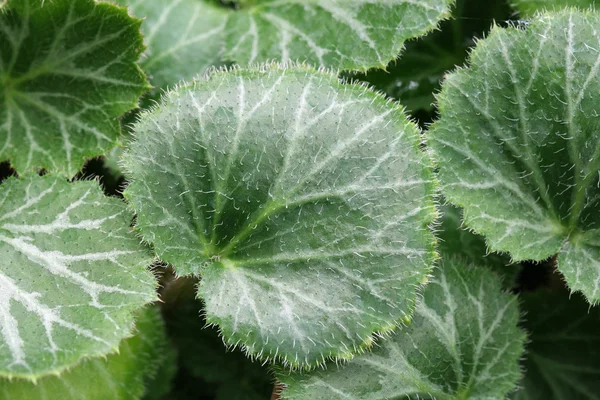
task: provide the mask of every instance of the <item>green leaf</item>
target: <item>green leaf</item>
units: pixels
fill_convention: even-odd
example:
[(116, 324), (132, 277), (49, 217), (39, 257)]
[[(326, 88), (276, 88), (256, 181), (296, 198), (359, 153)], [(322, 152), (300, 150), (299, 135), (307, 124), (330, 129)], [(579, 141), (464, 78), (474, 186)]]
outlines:
[(551, 10), (557, 10), (568, 7), (578, 7), (582, 9), (587, 9), (594, 8), (600, 4), (597, 0), (513, 0), (512, 5), (520, 12), (521, 16), (529, 17), (533, 15), (538, 11)]
[(413, 321), (390, 338), (381, 342), (372, 352), (358, 357), (345, 366), (314, 371), (309, 374), (291, 373), (281, 373), (277, 376), (287, 387), (282, 394), (282, 399), (298, 399), (323, 400), (346, 399), (378, 400), (403, 398), (449, 400), (501, 399), (514, 388), (521, 375), (518, 362), (523, 350), (525, 335), (517, 326), (519, 313), (516, 296), (503, 292), (500, 280), (489, 270), (482, 268), (469, 268), (456, 261), (446, 261), (442, 268), (436, 270), (434, 279), (424, 291), (423, 296), (416, 309)]
[(173, 78), (191, 78), (190, 74), (202, 73), (210, 63), (220, 64), (221, 58), (244, 65), (271, 61), (303, 61), (316, 66), (363, 71), (373, 67), (384, 67), (400, 53), (406, 40), (426, 34), (448, 15), (453, 0), (319, 0), (307, 2), (303, 0), (282, 0), (238, 1), (236, 9), (226, 8), (214, 1), (202, 0), (149, 0), (145, 1), (119, 0), (123, 4), (132, 4), (135, 13), (140, 17), (147, 15), (148, 21), (145, 28), (150, 54), (145, 66), (156, 78), (155, 82), (161, 86), (177, 83)]
[(577, 294), (571, 295), (565, 292), (558, 293), (545, 290), (523, 295), (524, 308), (527, 314), (523, 325), (530, 333), (525, 365), (526, 374), (520, 385), (522, 388), (511, 398), (521, 400), (564, 399), (574, 400), (595, 399), (600, 391), (600, 335), (598, 329), (600, 318), (600, 308), (594, 307), (590, 308), (583, 297)]
[(597, 30), (600, 23), (600, 14), (566, 10), (560, 12), (541, 15), (525, 29), (494, 29), (488, 38), (480, 42), (472, 54), (470, 68), (457, 71), (448, 77), (439, 98), (441, 118), (430, 131), (430, 144), (439, 162), (439, 176), (448, 200), (465, 208), (465, 224), (486, 237), (491, 250), (509, 252), (515, 261), (529, 259), (540, 261), (559, 252), (558, 266), (572, 290), (582, 291), (591, 303), (600, 300), (600, 252), (596, 233), (600, 225), (598, 176), (600, 160), (600, 138), (597, 134), (600, 96), (600, 35)]
[(140, 21), (130, 18), (125, 10), (109, 4), (86, 0), (9, 0), (0, 8), (0, 160), (9, 160), (19, 173), (41, 168), (74, 176), (83, 166), (85, 158), (103, 154), (115, 145), (120, 132), (119, 116), (137, 106), (139, 96), (148, 88), (145, 76), (136, 64), (143, 47), (139, 27)]
[(400, 101), (405, 107), (413, 113), (422, 110), (429, 112), (433, 112), (435, 100), (434, 95), (438, 90), (445, 73), (464, 63), (467, 54), (477, 38), (488, 32), (493, 20), (501, 21), (507, 19), (512, 11), (505, 0), (487, 0), (484, 7), (481, 0), (457, 0), (452, 12), (451, 19), (443, 21), (440, 25), (439, 29), (416, 40), (406, 42), (405, 47), (399, 59), (392, 61), (385, 70), (372, 70), (365, 74), (346, 73), (345, 76), (367, 82), (390, 97)]
[(442, 217), (440, 227), (437, 235), (439, 239), (439, 243), (438, 248), (442, 256), (459, 259), (473, 265), (481, 265), (489, 267), (502, 277), (505, 287), (509, 289), (514, 287), (521, 269), (521, 265), (512, 263), (509, 256), (505, 254), (491, 253), (488, 250), (484, 238), (462, 227), (462, 210), (449, 204), (440, 207)]
[(121, 342), (118, 354), (112, 354), (107, 357), (87, 360), (58, 376), (49, 376), (40, 379), (35, 383), (19, 380), (0, 380), (0, 395), (4, 399), (12, 399), (43, 400), (50, 399), (73, 400), (103, 400), (107, 399), (116, 400), (139, 400), (145, 391), (144, 380), (157, 372), (159, 364), (168, 345), (160, 313), (156, 307), (144, 309), (137, 313), (135, 336)]
[(85, 357), (103, 355), (116, 349), (120, 340), (129, 334), (133, 321), (132, 312), (155, 298), (155, 279), (147, 267), (152, 261), (147, 251), (130, 231), (131, 215), (120, 199), (104, 197), (96, 181), (82, 181), (70, 183), (60, 178), (47, 175), (43, 177), (34, 176), (24, 179), (9, 178), (0, 187), (0, 288), (0, 376), (34, 379), (45, 374), (58, 372), (75, 364)]
[(146, 57), (142, 62), (143, 70), (149, 73), (153, 85), (159, 88), (165, 88), (172, 87), (182, 80), (190, 80), (198, 74), (202, 74), (210, 68), (221, 64), (224, 42), (224, 33), (227, 19), (231, 11), (207, 0), (117, 0), (118, 3), (129, 8), (130, 12), (140, 18), (144, 18), (142, 29), (147, 47)]
[(202, 274), (198, 293), (205, 302), (208, 322), (219, 326), (228, 345), (244, 345), (252, 356), (278, 358), (294, 366), (312, 366), (328, 357), (348, 357), (372, 343), (372, 333), (392, 329), (399, 319), (410, 317), (418, 287), (425, 282), (434, 259), (434, 239), (427, 227), (436, 217), (432, 197), (435, 187), (427, 156), (419, 150), (419, 129), (404, 116), (401, 108), (362, 86), (341, 84), (335, 75), (307, 68), (272, 65), (258, 69), (221, 72), (170, 93), (159, 107), (143, 114), (135, 128), (136, 138), (124, 160), (132, 182), (124, 194), (137, 213), (137, 227), (162, 260), (173, 265), (179, 275)]

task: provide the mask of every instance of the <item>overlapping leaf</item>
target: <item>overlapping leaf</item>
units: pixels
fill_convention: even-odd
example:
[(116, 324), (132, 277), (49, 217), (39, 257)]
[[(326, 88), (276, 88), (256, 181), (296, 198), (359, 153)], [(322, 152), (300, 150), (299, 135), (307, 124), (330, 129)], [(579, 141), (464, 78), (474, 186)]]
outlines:
[(154, 247), (161, 259), (173, 265), (179, 274), (202, 274), (199, 294), (205, 302), (208, 322), (218, 324), (228, 344), (243, 344), (252, 355), (281, 359), (295, 366), (311, 366), (329, 357), (348, 357), (370, 344), (373, 332), (389, 330), (402, 318), (409, 318), (418, 288), (425, 280), (434, 258), (433, 238), (427, 227), (434, 219), (432, 174), (426, 156), (418, 149), (419, 131), (394, 104), (360, 86), (340, 84), (334, 75), (306, 68), (271, 65), (257, 70), (222, 72), (169, 94), (160, 107), (143, 114), (135, 129), (137, 137), (125, 159), (132, 181), (124, 194), (137, 213), (137, 228)]
[(340, 399), (381, 400), (407, 398), (414, 399), (460, 400), (465, 399), (501, 399), (514, 388), (521, 374), (518, 363), (526, 336), (517, 326), (519, 315), (516, 297), (503, 292), (500, 280), (489, 270), (482, 268), (474, 268), (452, 261), (436, 271), (434, 280), (424, 291), (422, 300), (417, 306), (413, 321), (390, 338), (381, 342), (372, 352), (358, 357), (345, 366), (316, 371), (309, 374), (279, 374), (279, 379), (287, 385), (282, 395), (282, 399), (331, 400)]
[(556, 10), (567, 7), (578, 7), (582, 9), (589, 9), (594, 8), (600, 4), (597, 0), (513, 0), (512, 3), (514, 7), (518, 10), (522, 16), (528, 17), (534, 15), (536, 11), (552, 10)]
[[(307, 2), (302, 0), (280, 0), (238, 1), (236, 9), (225, 8), (210, 0), (150, 0), (146, 1), (118, 0), (123, 4), (132, 4), (137, 17), (149, 16), (145, 29), (150, 52), (146, 66), (157, 79), (158, 85), (178, 83), (172, 79), (200, 73), (211, 63), (218, 63), (222, 51), (224, 59), (244, 65), (273, 60), (286, 61), (304, 61), (316, 66), (357, 70), (364, 70), (374, 67), (384, 67), (399, 54), (405, 41), (431, 31), (448, 13), (452, 0), (320, 0)], [(193, 71), (193, 65), (199, 67)]]
[(136, 107), (139, 97), (147, 88), (145, 77), (136, 64), (143, 47), (139, 27), (140, 21), (130, 18), (124, 9), (105, 3), (98, 4), (92, 0), (9, 0), (0, 8), (0, 160), (9, 160), (19, 173), (39, 168), (60, 172), (72, 177), (82, 168), (85, 158), (103, 154), (116, 143), (120, 130), (119, 116), (128, 110)]
[(155, 297), (155, 279), (147, 267), (152, 261), (147, 251), (130, 231), (131, 215), (120, 200), (104, 197), (97, 182), (91, 181), (69, 183), (65, 180), (47, 175), (20, 179), (10, 178), (0, 186), (0, 376), (13, 376), (31, 379), (72, 366), (85, 357), (105, 354), (115, 349), (122, 338), (129, 334), (133, 321), (132, 312)]
[(570, 10), (541, 15), (525, 29), (494, 29), (488, 38), (480, 42), (471, 56), (471, 68), (458, 71), (449, 76), (439, 97), (441, 118), (430, 131), (430, 143), (439, 161), (440, 176), (445, 194), (450, 201), (465, 208), (465, 224), (485, 236), (492, 250), (508, 251), (515, 260), (542, 260), (559, 252), (558, 267), (573, 290), (582, 291), (591, 302), (600, 301), (600, 245), (598, 238), (600, 223), (600, 188), (597, 183), (600, 163), (600, 138), (598, 131), (600, 92), (600, 14)]
[(102, 358), (87, 360), (59, 376), (51, 376), (42, 378), (35, 383), (18, 380), (0, 380), (0, 397), (4, 399), (43, 400), (51, 399), (70, 400), (103, 400), (107, 399), (116, 400), (139, 400), (146, 390), (144, 380), (156, 373), (158, 368), (166, 353), (168, 344), (160, 314), (157, 308), (149, 308), (137, 313), (135, 336), (125, 340), (120, 344), (118, 354), (109, 355), (106, 359)]
[(224, 42), (224, 35), (227, 19), (231, 11), (219, 5), (215, 1), (201, 0), (116, 0), (120, 4), (128, 7), (131, 13), (140, 18), (144, 18), (142, 29), (147, 47), (146, 56), (142, 63), (144, 70), (149, 73), (152, 84), (159, 88), (167, 88), (173, 86), (182, 80), (189, 80), (213, 66), (221, 65)]

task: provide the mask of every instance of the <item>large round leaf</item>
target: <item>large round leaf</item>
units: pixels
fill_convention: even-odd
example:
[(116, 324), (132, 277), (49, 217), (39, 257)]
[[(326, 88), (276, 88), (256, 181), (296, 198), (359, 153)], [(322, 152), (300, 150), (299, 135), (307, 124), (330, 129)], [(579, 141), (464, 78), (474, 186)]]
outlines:
[(121, 200), (104, 197), (96, 181), (69, 182), (49, 175), (42, 177), (35, 176), (21, 180), (10, 178), (0, 186), (0, 376), (13, 376), (32, 379), (48, 373), (61, 371), (88, 356), (103, 355), (116, 349), (120, 340), (129, 334), (133, 321), (132, 311), (155, 298), (155, 279), (147, 267), (151, 261), (147, 251), (130, 231), (131, 215)]
[(434, 218), (432, 174), (426, 156), (419, 149), (419, 129), (406, 119), (400, 107), (361, 86), (340, 84), (335, 75), (301, 67), (270, 66), (259, 70), (222, 72), (170, 93), (159, 107), (142, 115), (135, 128), (137, 139), (124, 159), (133, 181), (124, 193), (137, 213), (137, 226), (145, 239), (152, 243), (161, 259), (174, 265), (178, 274), (202, 274), (199, 293), (206, 304), (207, 321), (218, 324), (228, 344), (246, 346), (251, 354), (269, 358), (278, 357), (293, 365), (313, 365), (329, 357), (348, 357), (370, 343), (373, 332), (391, 330), (399, 319), (408, 318), (414, 305), (417, 288), (425, 281), (434, 257), (434, 239), (427, 228)]
[(533, 15), (538, 11), (551, 10), (556, 10), (568, 7), (578, 7), (584, 9), (592, 9), (600, 4), (597, 0), (513, 0), (512, 5), (520, 12), (522, 16), (529, 17)]
[(64, 173), (70, 177), (76, 174), (83, 166), (85, 158), (103, 154), (116, 144), (120, 130), (119, 116), (136, 106), (140, 95), (148, 88), (145, 76), (136, 64), (143, 47), (139, 26), (140, 20), (130, 18), (125, 10), (110, 4), (86, 0), (8, 0), (0, 9), (0, 161), (9, 160), (19, 173), (39, 168)]
[(441, 118), (430, 131), (430, 143), (439, 161), (443, 190), (450, 201), (465, 208), (465, 225), (486, 236), (490, 249), (509, 252), (515, 260), (542, 260), (559, 252), (558, 266), (572, 289), (582, 291), (592, 303), (600, 300), (600, 249), (598, 239), (600, 224), (599, 187), (600, 145), (598, 105), (600, 101), (600, 34), (598, 30), (600, 14), (566, 10), (558, 13), (542, 14), (525, 29), (494, 29), (488, 38), (480, 42), (471, 56), (471, 68), (457, 71), (448, 77), (439, 98)]
[(521, 374), (518, 361), (522, 354), (526, 334), (517, 327), (519, 316), (516, 296), (504, 293), (500, 280), (488, 269), (468, 267), (459, 262), (451, 261), (435, 272), (434, 281), (425, 288), (422, 299), (417, 306), (414, 320), (391, 338), (383, 341), (370, 353), (359, 356), (347, 365), (340, 367), (332, 366), (326, 370), (315, 371), (309, 374), (290, 373), (280, 373), (278, 378), (288, 386), (282, 395), (282, 399), (315, 400), (382, 400), (395, 399), (478, 400), (503, 399), (508, 392), (514, 389)]

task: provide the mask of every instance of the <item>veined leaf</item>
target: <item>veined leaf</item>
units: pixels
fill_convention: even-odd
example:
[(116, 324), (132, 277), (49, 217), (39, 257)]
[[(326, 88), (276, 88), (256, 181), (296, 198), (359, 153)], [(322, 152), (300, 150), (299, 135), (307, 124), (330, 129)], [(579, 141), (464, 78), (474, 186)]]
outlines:
[(0, 395), (3, 399), (44, 400), (50, 399), (71, 400), (107, 400), (139, 400), (145, 391), (144, 379), (156, 373), (160, 362), (163, 358), (168, 345), (161, 317), (157, 307), (144, 309), (137, 313), (135, 335), (121, 342), (118, 354), (112, 354), (105, 358), (98, 358), (87, 360), (58, 376), (49, 376), (40, 379), (35, 383), (19, 380), (0, 380)]
[(594, 8), (600, 4), (597, 0), (512, 0), (513, 7), (520, 11), (521, 16), (529, 17), (535, 14), (536, 11), (553, 10), (557, 10), (568, 7), (577, 7), (583, 9), (587, 9)]
[(523, 350), (525, 335), (517, 326), (519, 315), (516, 296), (504, 293), (499, 279), (487, 269), (467, 267), (459, 262), (447, 260), (441, 269), (436, 270), (434, 280), (424, 290), (423, 297), (417, 306), (413, 321), (390, 338), (383, 341), (370, 353), (359, 356), (345, 366), (314, 371), (309, 374), (292, 374), (280, 373), (278, 377), (287, 386), (282, 395), (283, 399), (331, 400), (338, 399), (383, 400), (400, 398), (450, 400), (501, 399), (514, 388), (521, 375), (518, 362)]
[(82, 168), (85, 158), (103, 154), (115, 145), (120, 131), (119, 116), (136, 106), (140, 95), (148, 88), (145, 76), (136, 64), (143, 47), (139, 27), (140, 21), (130, 18), (124, 9), (105, 3), (97, 3), (92, 0), (8, 0), (0, 9), (0, 160), (9, 160), (19, 173), (39, 168), (60, 172), (72, 177)]
[(492, 269), (503, 278), (504, 286), (509, 289), (514, 287), (521, 269), (521, 265), (512, 263), (508, 255), (489, 252), (483, 237), (472, 232), (462, 227), (462, 210), (449, 204), (440, 207), (441, 215), (441, 223), (438, 232), (439, 243), (438, 248), (442, 256), (450, 257), (465, 261), (471, 264), (481, 264)]
[(0, 187), (0, 376), (34, 379), (45, 374), (58, 372), (73, 365), (85, 357), (107, 354), (116, 348), (121, 339), (129, 335), (133, 320), (132, 312), (155, 298), (155, 279), (147, 267), (152, 261), (147, 251), (130, 231), (131, 215), (121, 200), (104, 197), (96, 181), (84, 181), (69, 183), (61, 178), (47, 175), (43, 177), (35, 176), (24, 179), (9, 178)]
[(124, 160), (133, 182), (124, 193), (137, 213), (137, 228), (153, 246), (161, 259), (173, 265), (179, 275), (202, 274), (198, 293), (205, 302), (208, 323), (218, 324), (228, 345), (244, 345), (251, 355), (279, 359), (294, 366), (312, 366), (328, 357), (348, 357), (372, 343), (372, 333), (392, 329), (399, 319), (410, 317), (418, 287), (425, 281), (434, 259), (434, 239), (427, 227), (436, 217), (432, 198), (434, 184), (428, 158), (419, 149), (419, 129), (406, 119), (400, 107), (361, 86), (340, 84), (335, 75), (306, 68), (273, 65), (257, 69), (215, 73), (207, 79), (170, 93), (159, 107), (143, 114), (135, 128), (136, 138)]
[(509, 252), (514, 260), (542, 260), (559, 252), (558, 267), (573, 290), (582, 291), (591, 303), (600, 300), (600, 243), (597, 238), (600, 226), (598, 173), (600, 162), (600, 137), (598, 131), (600, 92), (600, 34), (598, 30), (600, 14), (566, 10), (560, 12), (541, 15), (525, 29), (494, 29), (488, 38), (480, 42), (471, 56), (471, 68), (457, 71), (448, 77), (439, 98), (441, 118), (430, 131), (430, 143), (439, 161), (441, 179), (446, 198), (465, 208), (465, 225), (486, 236), (491, 250)]
[[(134, 11), (139, 18), (145, 13), (150, 17), (145, 29), (150, 52), (146, 65), (154, 76), (169, 77), (170, 85), (176, 83), (172, 78), (203, 72), (209, 62), (217, 62), (222, 51), (225, 60), (245, 65), (273, 60), (286, 61), (304, 61), (316, 66), (363, 71), (373, 67), (384, 67), (400, 53), (406, 40), (422, 35), (434, 29), (439, 22), (448, 15), (452, 0), (362, 0), (274, 0), (238, 1), (236, 9), (219, 6), (216, 1), (202, 0), (149, 0), (142, 2), (130, 0), (118, 0), (124, 4), (135, 4)], [(193, 64), (185, 65), (187, 60), (195, 56)], [(195, 71), (191, 68), (200, 60)], [(162, 86), (162, 78), (156, 81)], [(198, 56), (195, 49), (201, 49)]]
[(594, 307), (590, 308), (583, 297), (577, 294), (558, 293), (545, 290), (523, 295), (523, 303), (526, 314), (523, 326), (530, 334), (524, 366), (526, 373), (520, 385), (523, 388), (510, 397), (517, 400), (534, 400), (557, 399), (587, 400), (596, 398), (600, 390), (600, 334), (597, 329), (600, 319), (600, 308)]
[(117, 0), (118, 3), (129, 8), (132, 14), (144, 19), (142, 26), (145, 42), (147, 46), (146, 57), (142, 62), (142, 66), (150, 75), (151, 82), (158, 88), (165, 88), (172, 87), (182, 80), (190, 80), (198, 74), (202, 74), (211, 67), (221, 65), (224, 45), (224, 35), (226, 23), (231, 10), (218, 5), (217, 2), (204, 0)]

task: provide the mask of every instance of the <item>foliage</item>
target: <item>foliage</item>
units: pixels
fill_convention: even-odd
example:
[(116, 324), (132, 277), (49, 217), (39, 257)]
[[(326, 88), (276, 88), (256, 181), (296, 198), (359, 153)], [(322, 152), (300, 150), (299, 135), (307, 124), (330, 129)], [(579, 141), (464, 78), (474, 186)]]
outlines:
[(600, 15), (593, 0), (0, 0), (0, 399), (266, 400), (361, 399), (596, 399), (598, 390), (600, 271), (600, 111)]

